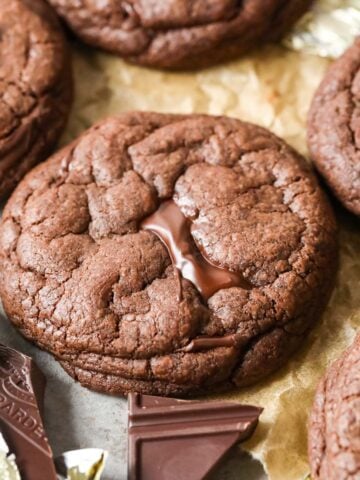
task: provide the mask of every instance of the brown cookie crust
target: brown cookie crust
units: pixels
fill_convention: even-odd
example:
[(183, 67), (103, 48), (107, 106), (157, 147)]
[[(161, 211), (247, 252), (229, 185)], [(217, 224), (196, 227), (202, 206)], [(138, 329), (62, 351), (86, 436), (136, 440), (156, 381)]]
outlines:
[(58, 22), (48, 5), (41, 0), (0, 0), (0, 119), (0, 197), (6, 195), (12, 190), (27, 171), (40, 161), (45, 159), (62, 132), (70, 108), (72, 87), (69, 53)]
[[(187, 67), (199, 67), (241, 54), (253, 47), (255, 42), (279, 38), (306, 10), (312, 0), (247, 0), (240, 2), (232, 0), (168, 0), (160, 2), (144, 0), (131, 0), (127, 1), (109, 0), (100, 4), (95, 0), (82, 0), (75, 2), (71, 0), (49, 0), (70, 27), (81, 39), (90, 44), (120, 55), (135, 63), (162, 68)], [(211, 51), (211, 56), (203, 54)]]
[(309, 115), (308, 126), (308, 142), (311, 155), (317, 168), (337, 197), (344, 206), (356, 215), (360, 215), (360, 36), (353, 44), (330, 68), (314, 97)]
[(311, 475), (313, 480), (356, 480), (360, 478), (360, 334), (351, 347), (331, 366), (318, 386), (309, 425), (309, 457), (311, 465)]
[[(0, 230), (1, 295), (6, 312), (23, 334), (61, 359), (70, 373), (91, 388), (120, 393), (132, 390), (161, 394), (186, 394), (254, 383), (283, 364), (321, 313), (331, 291), (337, 263), (336, 227), (332, 211), (315, 178), (302, 158), (277, 137), (260, 127), (224, 117), (163, 115), (150, 113), (129, 113), (105, 120), (86, 132), (72, 144), (32, 171), (22, 182), (6, 206)], [(139, 230), (140, 221), (156, 210), (161, 201), (172, 197), (192, 223), (192, 234), (196, 244), (214, 264), (242, 274), (253, 285), (253, 289), (231, 288), (220, 290), (204, 303), (193, 284), (179, 277), (164, 246), (152, 232)], [(189, 352), (183, 349), (201, 335), (216, 337), (235, 335), (234, 345)]]

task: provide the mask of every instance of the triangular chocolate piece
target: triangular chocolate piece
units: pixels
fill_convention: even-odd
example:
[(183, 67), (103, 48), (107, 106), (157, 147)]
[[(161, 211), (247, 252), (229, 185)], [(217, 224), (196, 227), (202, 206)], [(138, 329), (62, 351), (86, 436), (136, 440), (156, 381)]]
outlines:
[(255, 429), (262, 409), (256, 407), (227, 402), (209, 402), (187, 401), (136, 394), (130, 394), (128, 398), (129, 412), (129, 475), (128, 480), (200, 480), (205, 478), (215, 467), (233, 445), (250, 437)]
[(56, 480), (57, 478), (53, 461), (52, 452), (46, 437), (40, 413), (42, 408), (45, 385), (45, 378), (31, 358), (15, 350), (0, 344), (0, 429), (11, 451), (16, 457), (16, 463), (20, 471), (22, 480)]

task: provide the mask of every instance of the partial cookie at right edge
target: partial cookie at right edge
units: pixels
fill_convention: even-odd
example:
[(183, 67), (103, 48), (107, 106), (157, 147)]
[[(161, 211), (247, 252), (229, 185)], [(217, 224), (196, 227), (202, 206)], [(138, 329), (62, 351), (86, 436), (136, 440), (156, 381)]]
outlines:
[(319, 171), (342, 204), (353, 213), (360, 215), (360, 36), (353, 45), (330, 68), (313, 99), (308, 122), (308, 141), (311, 155)]
[(311, 479), (316, 480), (358, 480), (360, 476), (360, 336), (359, 334), (354, 343), (330, 368), (320, 383), (318, 387), (310, 420), (309, 433), (309, 458), (311, 466)]

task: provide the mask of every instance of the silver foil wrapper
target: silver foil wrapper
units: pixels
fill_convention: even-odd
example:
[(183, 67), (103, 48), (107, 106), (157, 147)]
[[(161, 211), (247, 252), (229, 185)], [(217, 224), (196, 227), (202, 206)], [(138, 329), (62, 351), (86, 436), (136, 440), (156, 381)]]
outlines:
[(55, 465), (59, 480), (101, 480), (101, 475), (104, 469), (107, 456), (107, 452), (103, 450), (94, 448), (87, 448), (89, 449), (84, 449), (69, 451), (64, 453), (55, 459)]
[(16, 464), (16, 460), (14, 455), (9, 453), (8, 447), (3, 437), (0, 432), (0, 480), (21, 480), (20, 474)]
[(342, 54), (353, 42), (356, 36), (360, 35), (360, 0), (315, 0), (311, 10), (303, 16), (295, 26), (293, 30), (283, 41), (284, 45), (295, 50), (330, 58), (336, 58)]

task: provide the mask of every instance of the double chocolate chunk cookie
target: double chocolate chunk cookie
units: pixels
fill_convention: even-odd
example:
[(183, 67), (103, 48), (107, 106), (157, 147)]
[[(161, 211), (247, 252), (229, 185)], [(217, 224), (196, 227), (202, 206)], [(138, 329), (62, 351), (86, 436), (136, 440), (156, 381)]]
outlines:
[(100, 122), (70, 145), (36, 168), (22, 181), (5, 208), (0, 231), (0, 292), (8, 317), (26, 337), (53, 353), (72, 376), (90, 388), (115, 393), (134, 391), (164, 395), (184, 395), (252, 384), (284, 364), (322, 312), (332, 288), (337, 262), (336, 227), (331, 209), (315, 178), (302, 158), (281, 140), (263, 128), (225, 117), (164, 115), (152, 113), (130, 113)]
[(0, 0), (0, 89), (1, 93), (0, 104), (0, 197), (8, 194), (28, 170), (49, 155), (51, 149), (61, 134), (70, 107), (72, 86), (69, 54), (58, 22), (48, 5), (42, 0)]
[(312, 0), (247, 0), (240, 2), (236, 0), (164, 0), (160, 1), (138, 0), (107, 0), (100, 2), (96, 0), (49, 0), (73, 31), (87, 43), (118, 54), (136, 63), (159, 67), (191, 67), (215, 62), (244, 52), (259, 42), (278, 38), (304, 13)]
[(309, 116), (308, 129), (308, 141), (311, 154), (316, 166), (342, 204), (353, 213), (360, 215), (360, 36), (351, 48), (330, 67), (314, 98)]
[(360, 334), (352, 346), (332, 365), (318, 387), (309, 426), (309, 457), (311, 465), (311, 479), (316, 480), (358, 480), (360, 476)]

